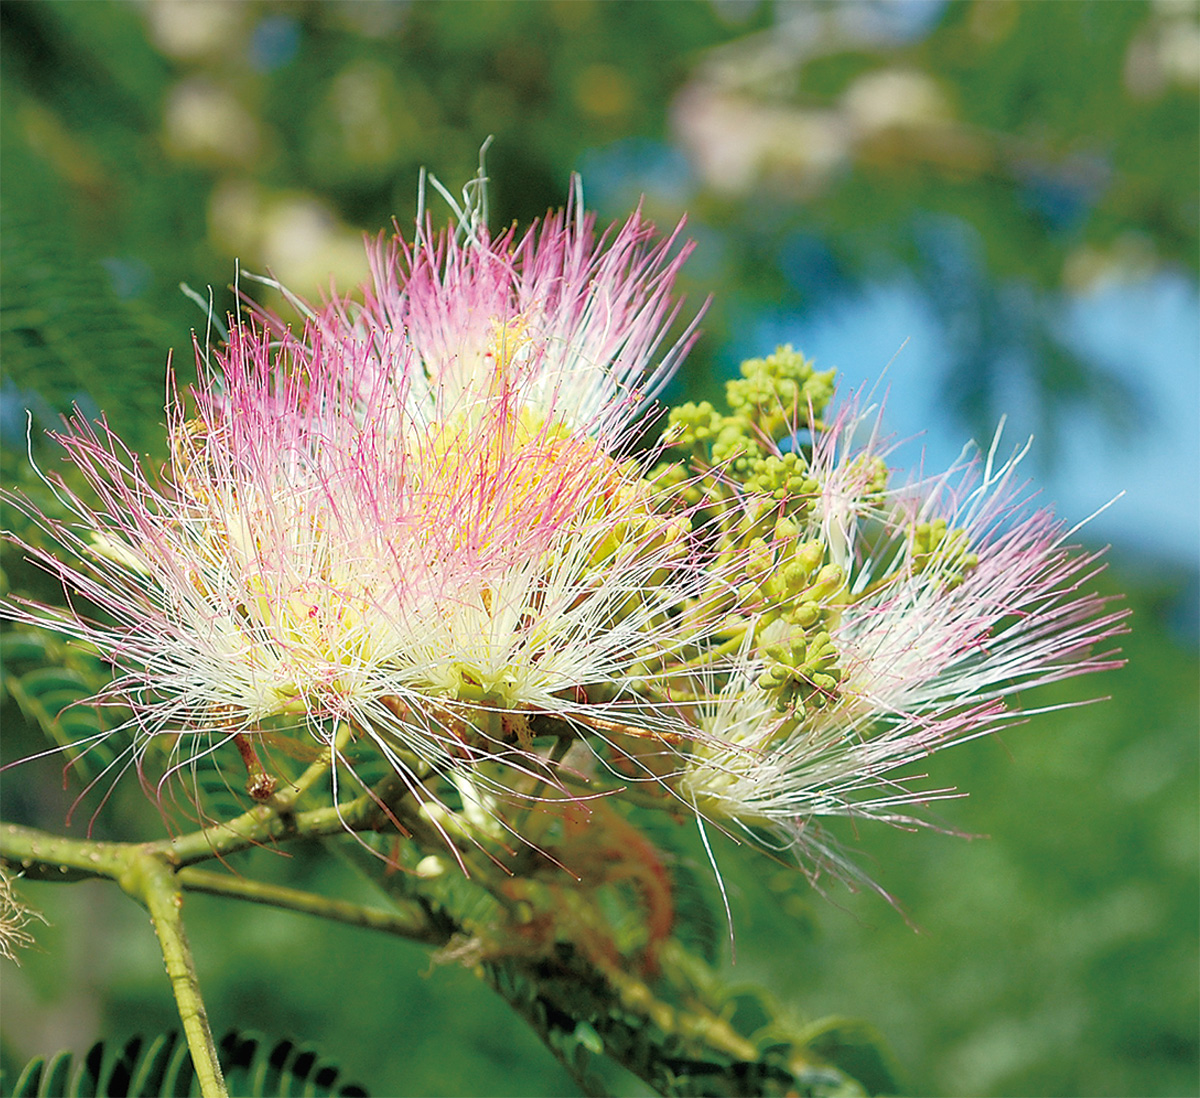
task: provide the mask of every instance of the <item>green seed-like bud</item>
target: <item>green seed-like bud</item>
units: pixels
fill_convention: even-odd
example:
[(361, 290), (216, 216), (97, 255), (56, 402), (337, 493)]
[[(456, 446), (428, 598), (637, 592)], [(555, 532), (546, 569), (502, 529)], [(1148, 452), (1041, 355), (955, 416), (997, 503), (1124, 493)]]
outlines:
[(934, 521), (918, 523), (912, 531), (911, 540), (911, 560), (914, 573), (935, 570), (938, 578), (949, 588), (957, 587), (978, 564), (978, 555), (968, 550), (969, 540), (967, 532), (963, 528), (949, 529), (945, 519), (940, 518)]
[(749, 434), (746, 423), (737, 417), (727, 417), (717, 432), (711, 447), (712, 456), (714, 463), (726, 466), (729, 474), (742, 480), (747, 474), (755, 461), (761, 459), (761, 448), (756, 439)]
[(788, 612), (787, 616), (788, 620), (803, 628), (808, 628), (815, 624), (821, 614), (816, 602), (806, 601), (793, 606)]
[(688, 402), (671, 410), (668, 419), (668, 426), (664, 434), (664, 440), (670, 445), (682, 447), (692, 446), (699, 442), (707, 441), (716, 435), (720, 428), (723, 418), (715, 410), (710, 402), (704, 401), (699, 404)]
[(798, 593), (806, 584), (808, 577), (806, 570), (799, 564), (794, 561), (785, 566), (780, 574), (781, 586), (785, 593)]
[(787, 670), (777, 663), (769, 667), (761, 673), (756, 684), (765, 691), (777, 690), (787, 680), (788, 676)]
[(819, 568), (824, 557), (825, 547), (821, 542), (815, 540), (797, 544), (795, 552), (795, 561), (810, 575)]
[(828, 597), (840, 589), (843, 584), (845, 577), (844, 569), (835, 563), (823, 566), (811, 586), (811, 590), (815, 598)]
[(888, 466), (882, 457), (874, 456), (866, 460), (869, 467), (869, 479), (866, 486), (867, 496), (882, 496), (886, 490), (889, 478)]
[(749, 542), (745, 571), (748, 576), (760, 582), (768, 576), (774, 567), (774, 554), (763, 538), (757, 537)]
[(808, 421), (810, 406), (814, 417), (819, 417), (832, 396), (834, 371), (816, 372), (809, 361), (789, 345), (783, 345), (765, 359), (748, 359), (740, 367), (741, 378), (728, 382), (726, 387), (728, 403), (735, 413), (743, 415), (774, 436), (785, 426), (796, 426), (799, 421)]

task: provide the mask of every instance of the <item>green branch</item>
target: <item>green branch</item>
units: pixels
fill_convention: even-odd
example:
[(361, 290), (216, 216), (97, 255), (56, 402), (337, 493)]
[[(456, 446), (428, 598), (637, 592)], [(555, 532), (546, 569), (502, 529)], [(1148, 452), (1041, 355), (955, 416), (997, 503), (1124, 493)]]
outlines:
[(402, 910), (392, 912), (328, 898), (312, 893), (259, 881), (193, 868), (183, 868), (175, 875), (184, 890), (246, 901), (311, 915), (346, 924), (380, 931), (425, 944), (439, 946), (446, 944), (447, 934), (431, 923), (425, 912), (416, 904), (404, 905)]
[(175, 838), (147, 843), (120, 843), (73, 839), (14, 824), (0, 825), (0, 860), (31, 880), (70, 881), (99, 877), (117, 880), (124, 871), (131, 851), (140, 851), (157, 857), (177, 869), (214, 858), (222, 858), (247, 849), (288, 839), (322, 837), (381, 826), (389, 818), (388, 799), (398, 792), (386, 778), (378, 787), (346, 803), (295, 814), (282, 813), (267, 805), (257, 805), (233, 820)]
[(277, 807), (270, 803), (257, 805), (233, 820), (172, 839), (149, 845), (179, 868), (217, 857), (222, 858), (252, 847), (295, 838), (320, 838), (349, 831), (370, 830), (384, 825), (393, 816), (391, 807), (407, 790), (395, 775), (389, 775), (374, 788), (345, 803), (294, 813), (286, 801)]
[(135, 848), (129, 852), (127, 869), (118, 880), (122, 888), (146, 907), (150, 913), (200, 1086), (202, 1098), (227, 1098), (228, 1095), (200, 990), (190, 947), (185, 934), (182, 918), (183, 899), (174, 871), (158, 857), (147, 851), (138, 853)]
[(4, 824), (0, 829), (0, 863), (30, 880), (68, 882), (100, 877), (116, 880), (126, 867), (126, 859), (134, 844), (113, 843), (72, 839), (13, 824)]

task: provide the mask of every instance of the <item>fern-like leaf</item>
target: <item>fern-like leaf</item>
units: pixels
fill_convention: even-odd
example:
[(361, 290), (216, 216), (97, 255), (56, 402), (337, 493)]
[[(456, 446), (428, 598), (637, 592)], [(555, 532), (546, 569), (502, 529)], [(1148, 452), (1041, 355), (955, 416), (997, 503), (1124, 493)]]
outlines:
[[(150, 1038), (134, 1037), (118, 1048), (97, 1041), (79, 1061), (71, 1052), (61, 1052), (47, 1060), (37, 1057), (24, 1068), (11, 1091), (0, 1078), (0, 1098), (184, 1098), (198, 1093), (198, 1085), (186, 1043), (174, 1032)], [(343, 1098), (366, 1098), (368, 1092), (356, 1084), (342, 1083), (340, 1069), (321, 1058), (317, 1051), (285, 1039), (268, 1045), (260, 1036), (235, 1032), (227, 1033), (218, 1046), (219, 1059), (230, 1093), (249, 1098), (294, 1098), (324, 1096)]]

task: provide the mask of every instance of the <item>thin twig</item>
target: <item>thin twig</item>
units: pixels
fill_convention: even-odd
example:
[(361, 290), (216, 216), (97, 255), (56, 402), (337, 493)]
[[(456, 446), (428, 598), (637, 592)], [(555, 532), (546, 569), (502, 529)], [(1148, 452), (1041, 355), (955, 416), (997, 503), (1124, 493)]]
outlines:
[(328, 898), (312, 893), (251, 879), (189, 867), (178, 871), (177, 878), (184, 890), (252, 902), (311, 915), (351, 925), (380, 931), (421, 943), (439, 946), (445, 944), (446, 935), (431, 924), (423, 911), (416, 905), (407, 905), (404, 910), (393, 912)]

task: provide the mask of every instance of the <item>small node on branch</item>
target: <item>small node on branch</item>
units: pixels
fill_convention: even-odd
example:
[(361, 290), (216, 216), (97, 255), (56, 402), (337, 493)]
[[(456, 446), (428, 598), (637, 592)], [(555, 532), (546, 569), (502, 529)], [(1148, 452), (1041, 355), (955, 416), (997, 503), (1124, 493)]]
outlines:
[(251, 798), (260, 803), (267, 801), (273, 796), (278, 784), (276, 778), (267, 772), (261, 761), (253, 744), (244, 734), (238, 733), (233, 738), (249, 775), (245, 787)]

